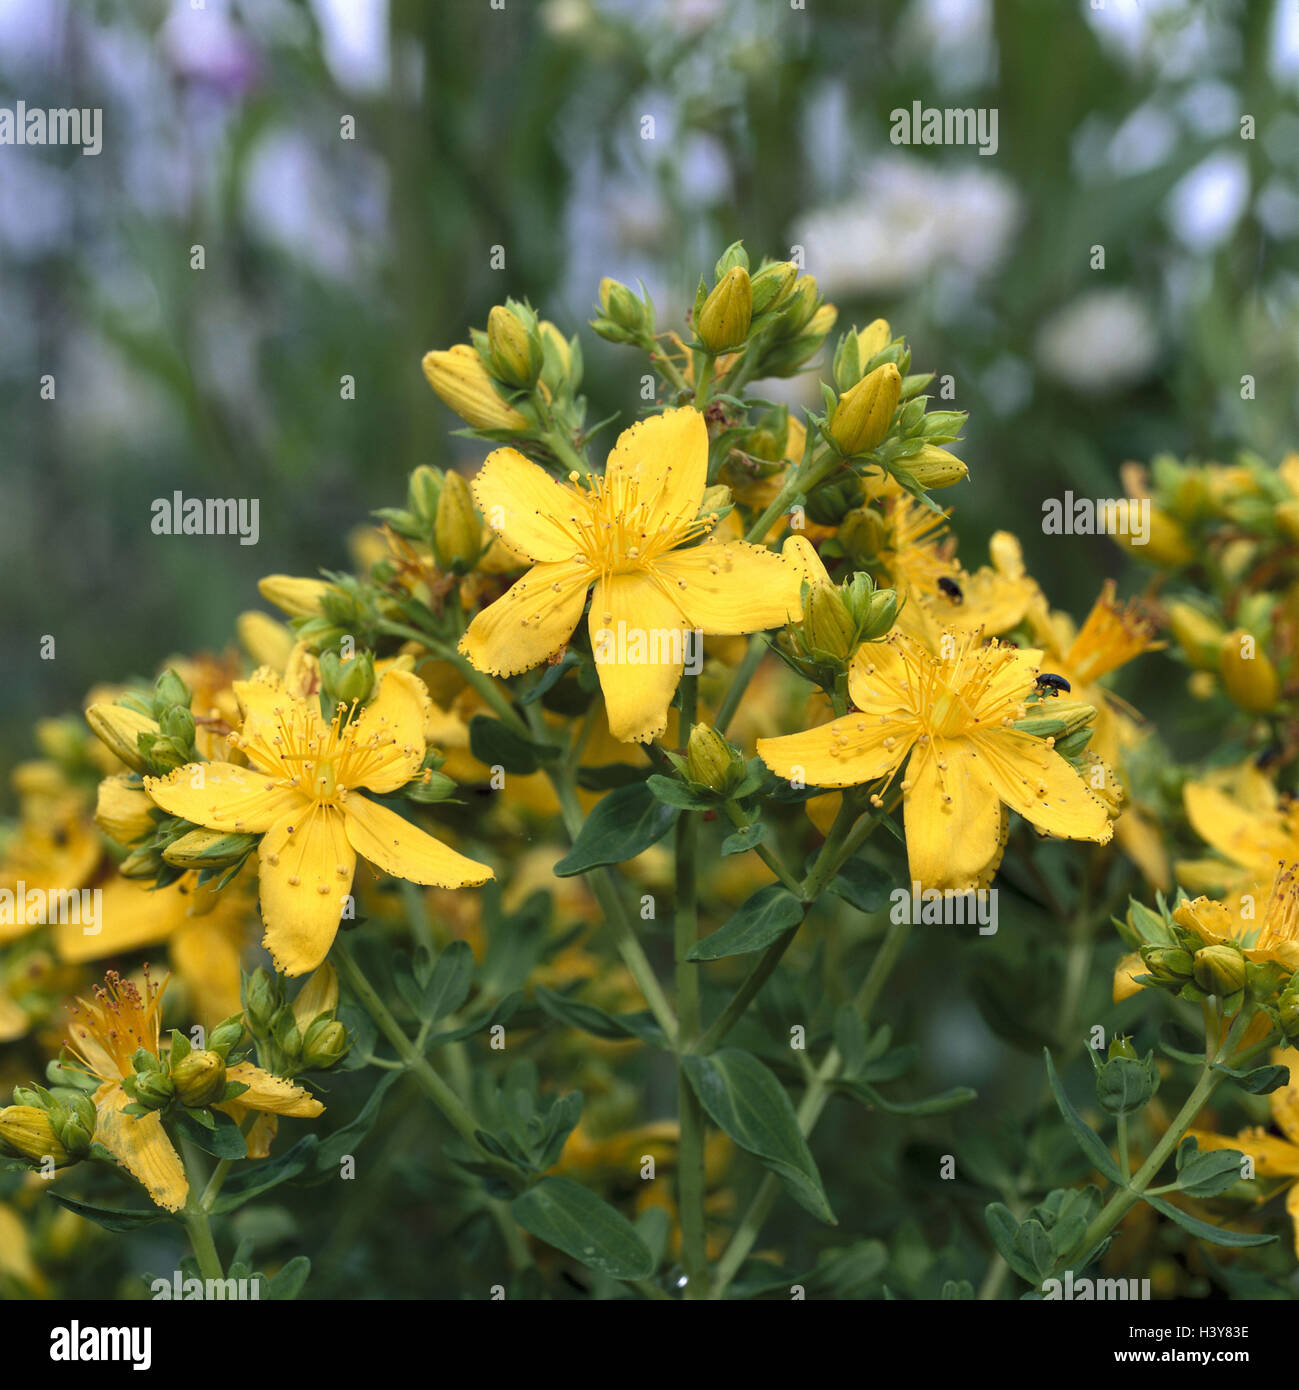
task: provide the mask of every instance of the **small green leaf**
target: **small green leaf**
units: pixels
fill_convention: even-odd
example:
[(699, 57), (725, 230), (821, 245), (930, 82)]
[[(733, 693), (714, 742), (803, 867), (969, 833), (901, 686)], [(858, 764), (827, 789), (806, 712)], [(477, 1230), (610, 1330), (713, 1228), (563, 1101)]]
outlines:
[(830, 891), (847, 901), (863, 913), (873, 913), (879, 911), (889, 901), (893, 880), (889, 873), (859, 855), (843, 864), (834, 880), (829, 885)]
[(1198, 1238), (1220, 1246), (1243, 1247), (1264, 1245), (1274, 1241), (1278, 1238), (1273, 1235), (1259, 1235), (1230, 1231), (1200, 1220), (1177, 1208), (1161, 1198), (1145, 1194), (1144, 1200), (1155, 1209)]
[(630, 1222), (595, 1193), (568, 1178), (548, 1176), (512, 1201), (513, 1218), (530, 1234), (597, 1271), (616, 1279), (633, 1280), (648, 1278), (656, 1267), (650, 1250)]
[(977, 1091), (969, 1087), (957, 1086), (930, 1097), (912, 1101), (897, 1101), (886, 1098), (865, 1081), (840, 1081), (839, 1087), (871, 1107), (880, 1109), (893, 1114), (919, 1116), (944, 1113), (977, 1099)]
[(756, 821), (734, 832), (723, 840), (720, 851), (723, 857), (745, 852), (753, 849), (766, 839), (766, 824), (761, 821)]
[(168, 1215), (159, 1208), (133, 1210), (105, 1207), (66, 1196), (50, 1189), (47, 1195), (56, 1203), (110, 1231), (121, 1233), (133, 1231), (162, 1219)]
[(716, 808), (719, 798), (715, 795), (708, 796), (697, 793), (684, 783), (662, 775), (656, 774), (646, 778), (645, 785), (657, 799), (666, 805), (678, 809), (704, 811)]
[[(309, 1167), (316, 1155), (318, 1137), (313, 1134), (306, 1136), (287, 1151), (273, 1159), (262, 1162), (226, 1182), (211, 1208), (212, 1214), (219, 1215), (236, 1210), (246, 1202), (297, 1176)], [(331, 1142), (339, 1136), (333, 1135)], [(333, 1176), (337, 1176), (336, 1167)]]
[(1121, 1171), (1103, 1141), (1084, 1121), (1070, 1101), (1056, 1072), (1049, 1050), (1044, 1049), (1048, 1079), (1051, 1091), (1061, 1114), (1079, 1146), (1095, 1168), (1116, 1183), (1122, 1183)]
[(559, 750), (541, 747), (514, 731), (501, 721), (486, 715), (476, 714), (471, 718), (469, 726), (470, 750), (474, 757), (488, 766), (501, 766), (508, 774), (527, 775), (537, 771), (541, 761), (553, 759)]
[(536, 986), (535, 991), (537, 1001), (547, 1013), (559, 1021), (594, 1036), (611, 1041), (625, 1041), (633, 1039), (652, 1042), (657, 1046), (665, 1046), (666, 1039), (651, 1015), (644, 1013), (615, 1016), (598, 1007), (556, 992), (544, 986)]
[[(204, 1151), (218, 1158), (241, 1159), (247, 1157), (247, 1144), (238, 1124), (228, 1115), (223, 1112), (206, 1112), (179, 1110), (174, 1113), (174, 1125), (178, 1132)], [(208, 1127), (199, 1116), (209, 1114), (213, 1121), (212, 1128)]]
[(1212, 1069), (1228, 1075), (1243, 1089), (1252, 1094), (1269, 1094), (1289, 1082), (1289, 1068), (1282, 1065), (1266, 1065), (1246, 1071), (1234, 1069), (1222, 1064), (1214, 1064)]
[(266, 1281), (265, 1298), (275, 1301), (288, 1301), (295, 1300), (307, 1281), (312, 1265), (308, 1257), (300, 1255), (292, 1258), (271, 1278)]
[(425, 1021), (434, 1022), (458, 1010), (468, 996), (474, 972), (474, 959), (471, 947), (464, 941), (454, 941), (441, 953), (423, 990), (420, 1005), (420, 1015)]
[(817, 1167), (799, 1127), (792, 1103), (776, 1076), (755, 1056), (739, 1048), (724, 1048), (708, 1056), (684, 1055), (680, 1063), (702, 1106), (717, 1125), (742, 1148), (752, 1153), (780, 1178), (793, 1197), (812, 1214), (831, 1225), (837, 1224), (825, 1193)]
[(1200, 1151), (1195, 1139), (1191, 1136), (1177, 1149), (1178, 1188), (1189, 1196), (1204, 1198), (1220, 1195), (1242, 1178), (1241, 1161), (1244, 1155), (1237, 1150), (1219, 1149)]
[(731, 917), (722, 928), (698, 941), (687, 954), (687, 960), (701, 962), (762, 950), (802, 922), (805, 908), (794, 895), (779, 884), (770, 884), (751, 896)]
[(680, 813), (659, 801), (643, 782), (613, 790), (597, 804), (582, 826), (569, 853), (554, 865), (554, 873), (561, 877), (573, 876), (600, 866), (624, 862), (635, 857), (658, 841), (671, 827)]

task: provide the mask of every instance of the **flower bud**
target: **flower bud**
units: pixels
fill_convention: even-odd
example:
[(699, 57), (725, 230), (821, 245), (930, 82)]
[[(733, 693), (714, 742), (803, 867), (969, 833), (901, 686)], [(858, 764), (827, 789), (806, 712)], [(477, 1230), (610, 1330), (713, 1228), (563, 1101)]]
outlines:
[(727, 271), (708, 296), (700, 312), (696, 328), (700, 340), (710, 352), (719, 352), (737, 348), (744, 343), (750, 330), (753, 308), (753, 293), (748, 271), (737, 264)]
[(743, 776), (743, 759), (723, 736), (706, 724), (694, 724), (689, 737), (686, 753), (687, 772), (691, 780), (718, 793), (724, 793), (736, 786)]
[(471, 426), (482, 429), (511, 430), (523, 428), (528, 424), (526, 417), (512, 407), (499, 395), (476, 350), (467, 344), (456, 344), (449, 350), (428, 352), (421, 361), (424, 373), (435, 393)]
[(491, 358), (498, 377), (509, 385), (519, 388), (531, 388), (539, 375), (543, 360), (539, 339), (530, 332), (528, 326), (509, 308), (497, 304), (489, 313), (487, 334)]
[(900, 396), (901, 378), (896, 365), (888, 362), (869, 374), (839, 398), (829, 426), (830, 437), (843, 454), (850, 456), (868, 452), (878, 446), (887, 435)]
[(805, 274), (796, 278), (781, 304), (778, 319), (778, 332), (785, 338), (792, 338), (802, 333), (817, 310), (820, 298), (817, 283), (813, 277)]
[(44, 1109), (25, 1105), (14, 1105), (0, 1109), (0, 1149), (5, 1149), (33, 1163), (39, 1163), (46, 1159), (52, 1159), (56, 1168), (63, 1167), (74, 1161), (54, 1132), (50, 1117)]
[(225, 1088), (227, 1074), (225, 1061), (217, 1052), (208, 1050), (191, 1052), (173, 1067), (172, 1074), (176, 1097), (184, 1106), (200, 1109), (218, 1100)]
[(804, 601), (802, 630), (809, 649), (814, 653), (838, 660), (846, 660), (852, 653), (857, 633), (857, 624), (848, 609), (837, 587), (829, 584), (815, 584), (809, 589)]
[(321, 1015), (332, 1014), (337, 1009), (339, 996), (338, 976), (335, 967), (327, 961), (316, 969), (299, 991), (293, 1002), (292, 1011), (299, 1030), (305, 1035), (313, 1022)]
[(214, 870), (229, 867), (241, 861), (257, 845), (257, 837), (253, 835), (197, 828), (172, 841), (161, 850), (161, 857), (166, 863), (185, 870)]
[(333, 1019), (318, 1019), (308, 1030), (304, 1038), (301, 1055), (301, 1065), (307, 1070), (325, 1070), (335, 1065), (346, 1056), (350, 1045), (346, 1029), (342, 1023)]
[(239, 1044), (244, 1034), (244, 1022), (242, 1014), (235, 1014), (221, 1022), (208, 1036), (208, 1048), (223, 1058), (227, 1057), (230, 1050)]
[(1178, 568), (1191, 562), (1195, 557), (1195, 552), (1182, 526), (1164, 511), (1151, 504), (1149, 516), (1149, 529), (1145, 545), (1138, 543), (1139, 537), (1129, 534), (1127, 527), (1112, 524), (1112, 519), (1107, 516), (1107, 528), (1112, 538), (1135, 558), (1163, 568)]
[(163, 735), (179, 747), (192, 748), (196, 725), (194, 716), (188, 708), (181, 706), (172, 706), (165, 709), (160, 718), (160, 727)]
[(876, 589), (871, 595), (866, 613), (859, 626), (859, 636), (862, 641), (872, 641), (881, 638), (891, 630), (896, 620), (900, 600), (895, 589)]
[(1217, 670), (1219, 654), (1225, 633), (1220, 625), (1192, 604), (1181, 601), (1169, 601), (1166, 606), (1168, 625), (1174, 638), (1193, 666), (1201, 670)]
[(444, 480), (436, 512), (435, 543), (439, 561), (443, 569), (459, 574), (468, 573), (481, 554), (482, 526), (475, 511), (469, 484), (458, 472), (448, 472)]
[(1283, 1034), (1289, 1042), (1294, 1043), (1299, 1037), (1299, 974), (1295, 974), (1291, 979), (1277, 1001), (1278, 1023)]
[(336, 587), (323, 580), (278, 574), (274, 574), (259, 580), (258, 587), (261, 596), (292, 617), (318, 617), (324, 614), (323, 600), (332, 591), (337, 591)]
[(87, 1154), (94, 1137), (96, 1125), (96, 1109), (93, 1101), (88, 1095), (61, 1087), (52, 1097), (53, 1103), (47, 1108), (54, 1135), (73, 1158), (81, 1158)]
[[(557, 389), (565, 380), (574, 375), (573, 348), (553, 322), (541, 320), (539, 324), (539, 332), (544, 364), (542, 379), (552, 390)], [(575, 390), (578, 381), (572, 382)]]
[(164, 862), (160, 849), (156, 845), (146, 844), (131, 851), (118, 865), (118, 873), (124, 878), (143, 881), (151, 881), (157, 878), (164, 868)]
[(855, 564), (862, 565), (875, 562), (884, 545), (886, 530), (882, 518), (875, 509), (865, 506), (854, 508), (844, 515), (838, 527), (837, 538), (847, 555)]
[(751, 279), (752, 295), (752, 311), (755, 316), (777, 309), (793, 287), (798, 275), (797, 267), (793, 262), (785, 261), (762, 267)]
[(138, 772), (151, 771), (151, 766), (140, 746), (140, 735), (157, 735), (161, 732), (156, 720), (120, 705), (97, 703), (86, 709), (86, 720), (92, 730), (111, 752), (129, 767)]
[(1265, 713), (1275, 705), (1280, 693), (1280, 682), (1276, 669), (1266, 654), (1246, 630), (1238, 628), (1224, 637), (1219, 651), (1218, 666), (1220, 676), (1228, 695), (1238, 707), (1250, 713)]
[(176, 1094), (176, 1088), (172, 1077), (165, 1072), (159, 1070), (149, 1069), (136, 1071), (135, 1075), (129, 1079), (131, 1083), (130, 1090), (136, 1101), (147, 1109), (157, 1111), (165, 1109), (170, 1105)]
[(1113, 1038), (1108, 1049), (1107, 1056), (1110, 1061), (1120, 1057), (1131, 1060), (1139, 1060), (1139, 1053), (1128, 1036)]
[(1206, 992), (1225, 998), (1243, 989), (1246, 977), (1246, 960), (1240, 949), (1230, 944), (1223, 943), (1205, 947), (1195, 952), (1193, 975), (1196, 984)]
[(294, 637), (289, 627), (261, 611), (252, 610), (240, 614), (236, 620), (236, 632), (239, 642), (255, 666), (267, 666), (277, 671), (283, 671), (293, 647)]
[(126, 846), (153, 831), (158, 823), (154, 804), (137, 780), (129, 774), (119, 774), (102, 780), (98, 786), (95, 816), (96, 824), (112, 839)]
[(258, 967), (247, 980), (244, 992), (244, 1005), (253, 1033), (265, 1033), (281, 1003), (276, 978), (263, 967)]
[(1159, 983), (1180, 985), (1190, 980), (1194, 969), (1194, 960), (1189, 952), (1180, 948), (1143, 945), (1140, 949), (1140, 954), (1148, 972)]
[(968, 468), (965, 463), (947, 450), (934, 445), (925, 444), (918, 453), (899, 461), (899, 466), (912, 474), (924, 489), (936, 489), (946, 487), (964, 480), (968, 475)]
[(856, 332), (859, 362), (864, 368), (874, 356), (888, 347), (892, 340), (892, 333), (888, 321), (878, 317), (865, 328)]

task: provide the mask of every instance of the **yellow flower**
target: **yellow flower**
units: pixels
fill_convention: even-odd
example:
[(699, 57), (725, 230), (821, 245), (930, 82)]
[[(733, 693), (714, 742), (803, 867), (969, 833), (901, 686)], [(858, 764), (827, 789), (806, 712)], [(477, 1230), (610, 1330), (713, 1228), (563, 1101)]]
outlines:
[(1086, 786), (1072, 766), (1045, 741), (1009, 726), (1021, 716), (1038, 674), (1034, 653), (979, 642), (972, 636), (955, 639), (953, 658), (941, 661), (903, 633), (888, 639), (859, 648), (849, 673), (849, 693), (857, 711), (802, 733), (757, 742), (757, 753), (777, 775), (801, 778), (806, 786), (840, 788), (894, 777), (910, 757), (901, 785), (911, 877), (926, 887), (963, 890), (986, 885), (997, 868), (1006, 841), (1006, 806), (1017, 811), (1041, 831), (1067, 838), (1107, 842), (1113, 829), (1104, 805)]
[(1268, 882), (1278, 862), (1299, 860), (1299, 801), (1281, 796), (1263, 773), (1248, 762), (1235, 770), (1223, 786), (1210, 781), (1186, 782), (1183, 792), (1184, 805), (1193, 830), (1222, 858), (1179, 861), (1176, 866), (1178, 881), (1190, 891), (1222, 890), (1229, 898), (1248, 893), (1258, 897), (1257, 887)]
[(318, 702), (290, 695), (275, 674), (264, 670), (235, 688), (244, 717), (241, 732), (231, 737), (252, 767), (219, 762), (187, 765), (163, 778), (146, 778), (147, 791), (164, 810), (207, 828), (259, 834), (259, 886), (266, 945), (284, 974), (299, 975), (319, 965), (331, 948), (351, 886), (358, 855), (388, 874), (422, 884), (452, 887), (481, 884), (494, 876), (489, 868), (460, 855), (394, 812), (359, 794), (361, 788), (380, 794), (394, 792), (416, 775), (424, 759), (427, 694), (421, 682), (408, 671), (388, 670), (373, 701), (356, 715), (341, 709), (328, 726), (320, 716)]
[[(121, 1113), (132, 1102), (121, 1082), (134, 1071), (133, 1056), (141, 1048), (160, 1060), (161, 997), (168, 981), (153, 985), (146, 974), (143, 992), (111, 970), (106, 977), (106, 987), (96, 987), (93, 1002), (78, 998), (68, 1036), (68, 1046), (92, 1076), (102, 1082), (92, 1096), (96, 1109), (95, 1138), (143, 1185), (156, 1204), (173, 1212), (183, 1206), (189, 1190), (182, 1163), (164, 1129), (159, 1112), (136, 1117)], [(248, 1085), (236, 1102), (245, 1110), (314, 1117), (325, 1108), (307, 1092), (246, 1062), (228, 1068), (227, 1079)]]
[(623, 742), (647, 742), (666, 729), (669, 705), (681, 676), (688, 632), (730, 636), (775, 627), (798, 608), (798, 574), (776, 554), (745, 542), (687, 544), (707, 534), (715, 518), (698, 515), (706, 485), (708, 438), (703, 416), (687, 406), (652, 417), (622, 433), (609, 457), (604, 478), (563, 486), (511, 448), (493, 451), (472, 484), (475, 498), (489, 526), (532, 560), (532, 568), (502, 598), (475, 616), (459, 647), (478, 669), (497, 675), (514, 675), (548, 660), (567, 643), (581, 619), (587, 591), (595, 585), (588, 624), (612, 734)]
[(1183, 899), (1172, 911), (1173, 920), (1196, 935), (1207, 946), (1232, 944), (1240, 947), (1246, 959), (1259, 963), (1275, 962), (1291, 972), (1299, 968), (1299, 864), (1291, 863), (1277, 866), (1261, 925), (1256, 924), (1251, 908), (1249, 916), (1240, 910), (1233, 911), (1228, 905), (1204, 896), (1191, 900)]

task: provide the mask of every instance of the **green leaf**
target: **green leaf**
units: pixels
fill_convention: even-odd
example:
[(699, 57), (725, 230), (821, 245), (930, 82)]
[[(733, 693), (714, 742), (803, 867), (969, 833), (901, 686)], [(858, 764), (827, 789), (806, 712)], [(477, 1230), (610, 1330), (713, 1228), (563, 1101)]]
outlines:
[[(178, 1132), (204, 1151), (219, 1158), (241, 1159), (247, 1157), (247, 1144), (238, 1124), (228, 1115), (223, 1112), (203, 1112), (180, 1110), (175, 1113), (173, 1122)], [(210, 1129), (199, 1116), (210, 1113), (213, 1123)]]
[(1098, 1135), (1086, 1124), (1069, 1099), (1056, 1072), (1049, 1050), (1044, 1048), (1048, 1081), (1054, 1098), (1064, 1120), (1082, 1150), (1094, 1167), (1112, 1181), (1118, 1183), (1123, 1181), (1119, 1167)]
[(464, 941), (454, 941), (441, 953), (423, 990), (420, 1008), (420, 1017), (429, 1022), (434, 1022), (458, 1010), (469, 994), (474, 971), (474, 959), (471, 947)]
[(292, 1258), (271, 1278), (266, 1281), (265, 1298), (275, 1301), (294, 1301), (305, 1285), (310, 1273), (311, 1263), (308, 1257), (300, 1255)]
[(704, 811), (716, 808), (719, 798), (715, 795), (702, 795), (681, 782), (662, 775), (656, 774), (646, 778), (645, 785), (657, 799), (666, 805), (678, 809)]
[(389, 1088), (404, 1075), (404, 1071), (387, 1071), (375, 1085), (358, 1115), (345, 1126), (326, 1137), (319, 1145), (314, 1154), (313, 1168), (316, 1173), (327, 1173), (331, 1178), (337, 1177), (339, 1163), (345, 1155), (352, 1154), (368, 1134), (378, 1116), (383, 1099)]
[(977, 1091), (969, 1087), (957, 1086), (930, 1097), (912, 1101), (899, 1101), (887, 1099), (872, 1086), (861, 1080), (846, 1080), (837, 1083), (837, 1088), (845, 1091), (871, 1107), (878, 1108), (892, 1114), (919, 1116), (945, 1113), (953, 1109), (977, 1099)]
[(753, 849), (766, 839), (766, 824), (761, 821), (756, 821), (734, 832), (723, 840), (720, 851), (723, 857), (745, 852)]
[(554, 873), (561, 877), (578, 875), (596, 867), (623, 862), (635, 857), (658, 841), (672, 827), (680, 812), (659, 801), (643, 782), (613, 790), (597, 804), (583, 825), (569, 853), (554, 865)]
[(432, 1035), (426, 1045), (426, 1050), (463, 1040), (485, 1029), (506, 1022), (516, 1011), (524, 999), (523, 991), (517, 989), (499, 1000), (490, 1011), (467, 1022), (458, 1028)]
[(500, 766), (508, 773), (526, 775), (536, 772), (542, 760), (550, 760), (557, 756), (559, 750), (538, 745), (511, 729), (500, 720), (481, 714), (476, 714), (471, 718), (469, 726), (470, 750), (474, 757), (489, 766)]
[(544, 986), (535, 986), (536, 1000), (546, 1012), (559, 1021), (594, 1036), (611, 1041), (642, 1040), (661, 1047), (666, 1045), (666, 1038), (650, 1014), (644, 1013), (615, 1016), (598, 1007), (556, 992)]
[(782, 1180), (792, 1196), (809, 1212), (831, 1225), (837, 1224), (825, 1193), (817, 1167), (799, 1127), (794, 1108), (778, 1079), (760, 1060), (742, 1049), (724, 1048), (708, 1056), (683, 1055), (681, 1065), (704, 1110), (741, 1147), (754, 1155)]
[(224, 1214), (235, 1210), (251, 1199), (298, 1175), (311, 1166), (318, 1144), (318, 1136), (312, 1134), (305, 1137), (278, 1157), (262, 1162), (226, 1182), (211, 1209), (213, 1215)]
[(686, 960), (702, 962), (764, 949), (803, 921), (804, 907), (795, 896), (779, 884), (770, 884), (751, 896), (731, 917), (722, 928), (698, 941), (687, 954)]
[(595, 1270), (616, 1279), (633, 1280), (648, 1278), (656, 1267), (650, 1250), (630, 1222), (596, 1194), (568, 1178), (544, 1177), (536, 1185), (513, 1200), (512, 1212), (516, 1221), (530, 1234)]
[(1214, 1064), (1212, 1068), (1229, 1076), (1243, 1089), (1252, 1094), (1269, 1094), (1289, 1082), (1289, 1068), (1282, 1065), (1266, 1065), (1246, 1071), (1237, 1070), (1222, 1064)]
[(1043, 1224), (1036, 1219), (1029, 1219), (1021, 1224), (1015, 1236), (1014, 1247), (1026, 1263), (1034, 1272), (1033, 1283), (1038, 1283), (1050, 1274), (1054, 1266), (1056, 1257), (1052, 1241)]
[(110, 1231), (121, 1233), (133, 1231), (162, 1219), (168, 1215), (160, 1208), (133, 1210), (105, 1207), (66, 1196), (50, 1189), (47, 1195), (58, 1204)]
[(1191, 1197), (1204, 1198), (1220, 1195), (1242, 1178), (1241, 1162), (1243, 1155), (1240, 1151), (1229, 1149), (1199, 1150), (1196, 1138), (1190, 1137), (1178, 1148), (1176, 1156), (1179, 1189)]
[(1036, 1285), (1038, 1281), (1036, 1271), (1026, 1257), (1017, 1241), (1020, 1225), (1005, 1204), (994, 1202), (985, 1207), (985, 1220), (999, 1252), (1013, 1271), (1028, 1283)]
[(858, 855), (843, 864), (834, 880), (829, 884), (829, 890), (845, 900), (864, 913), (873, 913), (880, 910), (889, 900), (893, 882), (892, 876), (881, 868)]
[(1227, 1230), (1197, 1219), (1160, 1198), (1146, 1194), (1143, 1199), (1155, 1209), (1198, 1238), (1220, 1246), (1246, 1247), (1268, 1244), (1278, 1239), (1275, 1235), (1256, 1235)]

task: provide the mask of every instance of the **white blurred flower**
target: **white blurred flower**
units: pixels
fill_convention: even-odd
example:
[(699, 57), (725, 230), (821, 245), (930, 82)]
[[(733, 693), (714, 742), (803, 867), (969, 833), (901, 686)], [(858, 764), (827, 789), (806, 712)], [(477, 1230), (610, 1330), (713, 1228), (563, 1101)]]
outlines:
[(1194, 167), (1170, 191), (1164, 214), (1177, 238), (1191, 250), (1201, 253), (1211, 251), (1229, 239), (1246, 207), (1250, 190), (1249, 166), (1243, 154), (1220, 152), (1209, 156)]
[(1046, 373), (1082, 394), (1105, 394), (1143, 379), (1153, 367), (1158, 354), (1157, 330), (1148, 308), (1127, 289), (1104, 289), (1085, 292), (1056, 312), (1040, 329), (1035, 347), (1039, 364)]
[(828, 296), (900, 290), (930, 276), (939, 268), (954, 267), (976, 276), (993, 268), (1007, 253), (1019, 218), (1020, 200), (1009, 178), (992, 171), (943, 167), (905, 156), (892, 156), (877, 161), (866, 171), (864, 192), (850, 202), (813, 211), (793, 229), (792, 243), (804, 246), (807, 268)]

